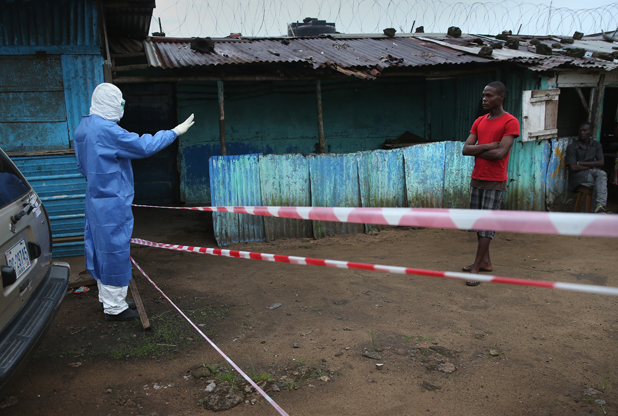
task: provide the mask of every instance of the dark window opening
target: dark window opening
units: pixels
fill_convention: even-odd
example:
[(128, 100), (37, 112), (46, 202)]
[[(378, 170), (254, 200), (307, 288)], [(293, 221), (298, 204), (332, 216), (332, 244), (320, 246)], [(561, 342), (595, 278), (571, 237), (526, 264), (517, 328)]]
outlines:
[[(578, 135), (579, 125), (583, 122), (587, 121), (588, 117), (588, 110), (584, 105), (580, 96), (576, 88), (560, 88), (560, 95), (558, 109), (558, 118), (557, 123), (558, 137), (574, 137)], [(590, 100), (590, 96), (592, 88), (580, 88), (582, 94), (588, 106)]]
[(14, 167), (13, 165), (4, 155), (0, 154), (0, 207), (3, 207), (11, 203), (25, 195), (30, 190), (23, 178)]

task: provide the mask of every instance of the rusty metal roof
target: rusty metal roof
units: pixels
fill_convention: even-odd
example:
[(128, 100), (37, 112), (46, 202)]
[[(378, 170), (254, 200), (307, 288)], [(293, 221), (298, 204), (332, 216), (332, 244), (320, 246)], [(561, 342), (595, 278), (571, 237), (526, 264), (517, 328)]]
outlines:
[(102, 0), (108, 35), (109, 37), (124, 36), (132, 36), (144, 39), (148, 34), (153, 11), (156, 6), (154, 0), (126, 0), (121, 2), (113, 0)]
[[(543, 55), (535, 53), (535, 48), (530, 41), (536, 39), (550, 47), (561, 41), (563, 37), (545, 36), (517, 36), (520, 40), (520, 45), (518, 49), (501, 48), (493, 50), (491, 59), (501, 61), (508, 61), (523, 64), (533, 71), (544, 71), (563, 66), (603, 69), (609, 71), (618, 68), (617, 61), (609, 61), (592, 57), (592, 52), (612, 53), (614, 43), (603, 40), (586, 39), (582, 40), (574, 40), (569, 44), (562, 44), (560, 49), (552, 47), (553, 55)], [(486, 44), (493, 42), (505, 42), (490, 36), (465, 35), (460, 38), (454, 38), (444, 35), (431, 35), (422, 37), (424, 40), (471, 54), (478, 54), (482, 46), (475, 42), (480, 39)], [(567, 57), (564, 53), (567, 48), (580, 48), (586, 50), (586, 56), (582, 58)]]
[[(202, 53), (191, 49), (191, 38), (148, 37), (143, 43), (149, 66), (163, 69), (197, 67), (214, 67), (220, 65), (242, 65), (260, 63), (302, 63), (308, 68), (329, 68), (347, 75), (363, 78), (374, 78), (385, 69), (395, 67), (404, 68), (506, 61), (524, 65), (534, 71), (544, 71), (560, 67), (596, 68), (610, 71), (618, 68), (618, 63), (591, 57), (592, 52), (588, 52), (585, 58), (574, 58), (565, 56), (563, 50), (554, 48), (554, 55), (548, 56), (535, 53), (535, 48), (530, 42), (531, 36), (520, 37), (520, 49), (494, 49), (491, 57), (478, 56), (482, 44), (488, 45), (499, 40), (491, 36), (464, 35), (460, 39), (441, 34), (397, 34), (394, 38), (378, 34), (349, 35), (336, 34), (327, 36), (295, 38), (214, 38), (214, 53)], [(610, 43), (586, 39), (564, 47), (578, 47), (594, 51), (612, 51)], [(536, 37), (549, 46), (560, 41), (559, 37)]]
[(162, 68), (177, 68), (255, 63), (279, 63), (302, 62), (315, 68), (324, 67), (332, 67), (344, 73), (352, 69), (361, 70), (371, 68), (380, 71), (388, 67), (417, 67), (450, 64), (485, 63), (487, 59), (414, 37), (398, 37), (390, 38), (382, 36), (371, 38), (353, 38), (349, 39), (321, 37), (315, 38), (214, 39), (214, 53), (203, 53), (192, 50), (190, 46), (191, 39), (150, 37), (144, 42), (149, 64), (153, 67)]

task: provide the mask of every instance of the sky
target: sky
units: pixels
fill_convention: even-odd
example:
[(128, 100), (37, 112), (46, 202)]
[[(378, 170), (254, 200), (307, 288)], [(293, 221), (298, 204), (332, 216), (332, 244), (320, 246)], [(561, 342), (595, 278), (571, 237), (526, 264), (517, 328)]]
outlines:
[(424, 26), (426, 33), (445, 33), (450, 25), (460, 27), (464, 33), (485, 34), (496, 34), (506, 30), (532, 35), (572, 35), (575, 30), (588, 34), (618, 29), (618, 3), (598, 0), (553, 0), (549, 2), (540, 0), (483, 2), (464, 0), (458, 2), (440, 0), (157, 0), (151, 24), (151, 33), (159, 30), (159, 17), (164, 33), (170, 37), (224, 37), (232, 33), (241, 33), (245, 36), (279, 36), (287, 34), (287, 25), (307, 17), (316, 17), (336, 24), (337, 31), (344, 33), (381, 33), (384, 28), (393, 27), (399, 32), (410, 32), (413, 27)]

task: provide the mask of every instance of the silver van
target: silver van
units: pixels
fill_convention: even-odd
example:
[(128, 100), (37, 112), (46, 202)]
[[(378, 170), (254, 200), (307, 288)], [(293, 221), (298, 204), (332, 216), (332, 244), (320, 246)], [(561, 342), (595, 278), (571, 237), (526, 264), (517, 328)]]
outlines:
[(9, 386), (9, 380), (25, 362), (45, 333), (49, 329), (67, 290), (70, 271), (67, 263), (52, 263), (52, 239), (49, 218), (38, 196), (8, 156), (0, 148), (0, 266), (2, 286), (0, 296), (0, 392)]

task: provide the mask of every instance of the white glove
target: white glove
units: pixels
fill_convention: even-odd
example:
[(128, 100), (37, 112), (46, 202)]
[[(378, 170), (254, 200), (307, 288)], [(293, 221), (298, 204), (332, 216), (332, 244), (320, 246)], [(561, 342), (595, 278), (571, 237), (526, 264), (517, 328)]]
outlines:
[(191, 114), (185, 121), (174, 128), (173, 129), (174, 132), (179, 136), (187, 132), (190, 127), (193, 126), (194, 122), (194, 114)]

